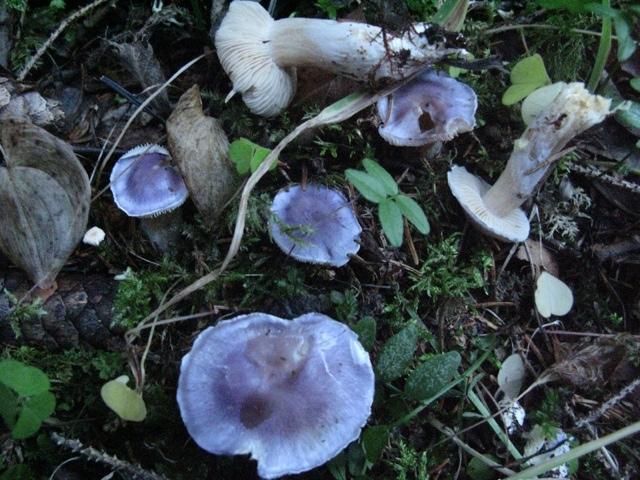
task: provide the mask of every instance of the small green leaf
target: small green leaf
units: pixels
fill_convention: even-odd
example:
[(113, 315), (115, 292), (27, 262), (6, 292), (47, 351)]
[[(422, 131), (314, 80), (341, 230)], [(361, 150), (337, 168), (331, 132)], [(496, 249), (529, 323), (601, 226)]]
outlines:
[(529, 84), (520, 84), (516, 85), (511, 85), (504, 93), (502, 97), (502, 101), (503, 105), (508, 106), (513, 105), (526, 97), (538, 88), (541, 85)]
[[(252, 173), (256, 171), (267, 156), (270, 154), (271, 150), (260, 146), (256, 145), (254, 149), (253, 155), (250, 162), (250, 168)], [(277, 162), (275, 160), (270, 167), (269, 170), (273, 170), (277, 166)]]
[(469, 0), (445, 0), (430, 22), (440, 25), (447, 31), (457, 32), (461, 30), (468, 11), (469, 4)]
[(416, 348), (419, 334), (418, 328), (416, 324), (412, 323), (395, 335), (390, 338), (384, 345), (378, 357), (376, 368), (378, 375), (378, 379), (383, 382), (390, 382), (400, 377), (404, 372), (408, 365), (411, 361)]
[(403, 215), (416, 227), (419, 232), (425, 235), (430, 232), (430, 225), (424, 212), (418, 203), (410, 197), (401, 194), (394, 198)]
[(385, 425), (370, 426), (365, 430), (362, 436), (362, 444), (366, 459), (372, 464), (377, 463), (381, 457), (385, 447), (387, 446), (389, 439), (389, 427)]
[(512, 85), (503, 93), (502, 102), (505, 105), (513, 105), (524, 98), (539, 87), (551, 83), (551, 80), (546, 71), (542, 57), (538, 53), (523, 59), (514, 65), (510, 76)]
[(353, 169), (346, 169), (345, 174), (348, 181), (352, 183), (357, 190), (368, 200), (375, 203), (379, 203), (387, 197), (384, 186), (382, 184), (377, 178), (365, 172)]
[(18, 411), (18, 400), (16, 394), (3, 384), (0, 384), (0, 415), (9, 428), (13, 428), (15, 423)]
[(374, 317), (368, 316), (364, 316), (353, 326), (353, 330), (358, 336), (360, 342), (367, 351), (371, 350), (374, 344), (376, 336), (376, 321)]
[(140, 422), (144, 420), (147, 412), (145, 403), (141, 396), (136, 392), (127, 386), (128, 380), (127, 376), (121, 376), (104, 384), (101, 389), (101, 396), (105, 404), (124, 420)]
[(41, 419), (31, 410), (27, 408), (22, 408), (15, 425), (12, 430), (12, 437), (15, 439), (24, 439), (29, 437), (36, 433), (39, 430), (42, 423)]
[(37, 368), (26, 365), (16, 360), (9, 359), (0, 361), (0, 382), (13, 390), (21, 396), (29, 396), (36, 395), (50, 389), (50, 383), (48, 377), (43, 371)]
[(402, 245), (404, 224), (402, 218), (402, 212), (396, 203), (391, 199), (386, 199), (379, 203), (378, 210), (378, 216), (383, 230), (385, 234), (392, 246), (398, 247)]
[(51, 392), (47, 391), (29, 398), (24, 404), (22, 408), (25, 409), (29, 409), (41, 420), (45, 420), (53, 414), (55, 410), (56, 401), (54, 396)]
[(367, 94), (366, 92), (355, 92), (346, 96), (332, 104), (328, 106), (318, 114), (318, 117), (331, 117), (339, 113), (344, 110), (350, 108), (354, 104), (362, 100)]
[(373, 160), (369, 159), (364, 159), (363, 162), (364, 167), (367, 172), (368, 173), (378, 179), (383, 186), (387, 195), (396, 195), (398, 192), (398, 188), (397, 184), (395, 180), (380, 164)]
[[(230, 160), (235, 163), (237, 172), (242, 176), (250, 172), (254, 172), (260, 165), (270, 152), (270, 150), (253, 142), (243, 137), (232, 142), (229, 147), (228, 154)], [(269, 169), (272, 170), (278, 165), (275, 160)]]
[(637, 91), (640, 92), (640, 77), (637, 77), (630, 80), (630, 86)]
[(454, 351), (435, 355), (421, 363), (408, 377), (405, 387), (405, 392), (408, 397), (418, 401), (427, 399), (433, 397), (453, 379), (457, 375), (459, 367), (461, 363), (461, 358), (458, 352)]
[[(473, 480), (494, 480), (497, 476), (497, 471), (487, 465), (477, 458), (473, 457), (467, 465), (466, 472), (469, 477)], [(497, 458), (490, 454), (483, 454), (488, 458), (497, 462)]]

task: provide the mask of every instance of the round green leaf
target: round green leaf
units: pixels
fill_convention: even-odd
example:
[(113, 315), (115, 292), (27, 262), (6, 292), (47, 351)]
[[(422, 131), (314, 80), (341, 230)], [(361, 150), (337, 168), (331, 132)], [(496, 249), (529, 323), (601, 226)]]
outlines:
[(403, 231), (404, 227), (402, 217), (402, 212), (396, 203), (391, 199), (386, 199), (379, 203), (378, 210), (379, 219), (385, 234), (393, 246), (398, 247), (402, 245), (403, 237)]
[(521, 107), (521, 115), (525, 124), (529, 126), (538, 115), (549, 107), (555, 98), (566, 85), (564, 82), (556, 82), (556, 83), (539, 88), (534, 91), (525, 98)]
[(637, 91), (640, 92), (640, 77), (637, 77), (630, 80), (630, 86)]
[(366, 171), (371, 175), (375, 177), (380, 181), (383, 186), (387, 195), (396, 195), (398, 192), (398, 188), (397, 184), (395, 180), (380, 164), (373, 160), (369, 159), (363, 159), (363, 165)]
[(346, 177), (354, 186), (366, 199), (375, 203), (379, 203), (384, 200), (387, 196), (385, 189), (381, 182), (375, 177), (365, 172), (353, 169), (347, 169), (345, 172)]
[(551, 80), (548, 75), (542, 58), (538, 53), (531, 56), (524, 58), (515, 64), (511, 72), (510, 78), (513, 85), (526, 84), (535, 85), (534, 89), (551, 82)]
[(107, 382), (101, 389), (101, 396), (106, 405), (115, 412), (118, 416), (124, 420), (139, 422), (144, 420), (147, 412), (145, 403), (141, 396), (136, 392), (127, 386), (128, 379), (125, 375), (117, 379)]
[(461, 358), (458, 352), (454, 351), (435, 355), (421, 363), (409, 376), (405, 388), (405, 393), (411, 398), (415, 400), (424, 400), (432, 397), (445, 387), (458, 373), (458, 369), (461, 363)]
[(0, 361), (0, 382), (13, 390), (20, 396), (33, 396), (49, 390), (50, 386), (49, 380), (46, 374), (39, 369), (34, 367), (28, 366), (16, 360), (9, 359)]
[(525, 84), (511, 85), (504, 93), (502, 99), (502, 103), (507, 106), (513, 105), (521, 100), (526, 97), (541, 86), (536, 84), (530, 83), (532, 84)]
[(405, 195), (399, 195), (394, 199), (402, 213), (416, 228), (422, 234), (428, 234), (430, 230), (430, 225), (424, 212), (418, 203), (411, 198)]
[(12, 437), (15, 439), (22, 439), (30, 437), (37, 432), (40, 428), (42, 421), (31, 409), (23, 408), (20, 413), (13, 429), (12, 430)]
[(250, 169), (250, 163), (252, 158), (253, 148), (253, 143), (244, 137), (239, 139), (235, 140), (229, 145), (228, 156), (231, 161), (236, 164), (237, 172), (242, 175), (248, 173)]
[(41, 420), (44, 420), (51, 416), (55, 410), (56, 401), (54, 396), (51, 392), (47, 391), (29, 398), (25, 403), (22, 408), (31, 410), (31, 412)]

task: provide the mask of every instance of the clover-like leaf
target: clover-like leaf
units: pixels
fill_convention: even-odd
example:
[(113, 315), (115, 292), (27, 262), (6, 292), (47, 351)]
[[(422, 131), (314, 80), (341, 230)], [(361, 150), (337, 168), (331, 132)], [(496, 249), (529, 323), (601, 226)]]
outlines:
[(90, 187), (87, 174), (73, 152), (71, 146), (44, 130), (22, 119), (11, 118), (0, 120), (0, 143), (3, 148), (4, 160), (0, 160), (0, 205), (2, 209), (2, 227), (0, 231), (0, 248), (10, 260), (25, 271), (33, 282), (44, 288), (49, 287), (83, 236), (86, 230), (90, 203)]
[(50, 383), (48, 377), (43, 371), (35, 367), (29, 366), (21, 362), (11, 359), (0, 361), (0, 383), (13, 390), (19, 395), (24, 397), (38, 395), (50, 389)]
[(378, 214), (383, 231), (393, 246), (398, 247), (402, 245), (404, 225), (403, 226), (402, 214), (401, 210), (393, 199), (388, 198), (379, 203)]
[(512, 85), (503, 93), (502, 102), (505, 105), (513, 105), (524, 98), (538, 88), (551, 82), (546, 70), (542, 57), (538, 54), (520, 60), (513, 68), (511, 72), (511, 81)]
[(398, 195), (395, 200), (403, 215), (407, 218), (409, 222), (413, 224), (419, 232), (425, 235), (429, 233), (430, 227), (428, 220), (423, 210), (417, 202), (411, 198), (405, 195)]
[(369, 173), (353, 169), (347, 169), (345, 172), (346, 177), (365, 198), (370, 201), (376, 203), (382, 202), (387, 196), (384, 186), (380, 180)]
[(382, 185), (387, 195), (396, 195), (398, 192), (398, 188), (397, 184), (395, 180), (380, 164), (373, 160), (369, 159), (363, 159), (363, 165), (366, 171), (371, 175), (378, 179)]
[(130, 388), (126, 385), (129, 381), (128, 376), (124, 375), (106, 383), (102, 386), (100, 394), (105, 404), (121, 418), (128, 421), (142, 422), (145, 419), (147, 412), (145, 403), (140, 394)]

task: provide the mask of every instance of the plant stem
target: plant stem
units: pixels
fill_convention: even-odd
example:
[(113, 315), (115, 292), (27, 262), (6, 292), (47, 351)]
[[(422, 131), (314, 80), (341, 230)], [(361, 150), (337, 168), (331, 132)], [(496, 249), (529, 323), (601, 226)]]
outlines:
[[(587, 86), (590, 92), (594, 92), (598, 84), (611, 49), (612, 39), (612, 19), (608, 17), (603, 17), (602, 30), (597, 55)], [(610, 7), (610, 0), (602, 0), (602, 5), (605, 7)]]

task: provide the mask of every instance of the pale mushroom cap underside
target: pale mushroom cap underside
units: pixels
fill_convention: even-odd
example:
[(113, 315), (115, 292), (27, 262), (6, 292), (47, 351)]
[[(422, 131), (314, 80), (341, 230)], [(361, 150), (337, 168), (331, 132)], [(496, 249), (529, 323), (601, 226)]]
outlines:
[(215, 44), (218, 57), (223, 68), (231, 79), (234, 91), (241, 94), (245, 103), (253, 114), (269, 117), (277, 115), (290, 104), (296, 90), (296, 76), (294, 68), (284, 68), (277, 65), (272, 56), (269, 36), (274, 20), (258, 2), (237, 0), (232, 2), (215, 36)]
[(485, 233), (502, 241), (519, 242), (526, 240), (529, 236), (530, 226), (525, 212), (520, 207), (513, 210), (505, 216), (501, 217), (489, 211), (483, 200), (483, 196), (491, 186), (481, 179), (470, 173), (463, 167), (454, 165), (447, 175), (448, 184), (453, 194), (460, 204), (471, 221)]
[(190, 434), (203, 449), (215, 454), (232, 455), (250, 454), (258, 463), (258, 474), (264, 478), (273, 478), (309, 470), (327, 462), (358, 437), (370, 414), (374, 390), (374, 375), (369, 356), (358, 341), (356, 334), (345, 325), (319, 313), (309, 313), (291, 321), (261, 313), (255, 313), (220, 322), (202, 332), (196, 340), (190, 353), (183, 357), (177, 395), (183, 420)]
[(110, 186), (116, 205), (131, 217), (147, 217), (156, 216), (174, 210), (183, 204), (188, 197), (188, 192), (184, 181), (175, 167), (169, 164), (169, 154), (167, 150), (157, 145), (141, 145), (125, 153), (114, 165), (110, 178)]
[(335, 190), (319, 185), (310, 184), (303, 188), (297, 185), (286, 188), (278, 192), (273, 201), (269, 226), (272, 237), (282, 251), (300, 261), (340, 267), (348, 263), (351, 255), (356, 254), (360, 247), (359, 242), (361, 229), (352, 206), (345, 196)]
[(420, 146), (439, 141), (449, 141), (461, 133), (471, 131), (475, 126), (475, 115), (477, 108), (477, 96), (471, 87), (450, 77), (443, 72), (432, 69), (427, 69), (410, 82), (386, 97), (381, 98), (376, 105), (381, 122), (378, 132), (390, 144), (398, 146)]

